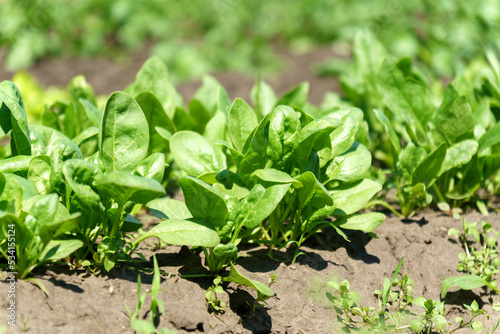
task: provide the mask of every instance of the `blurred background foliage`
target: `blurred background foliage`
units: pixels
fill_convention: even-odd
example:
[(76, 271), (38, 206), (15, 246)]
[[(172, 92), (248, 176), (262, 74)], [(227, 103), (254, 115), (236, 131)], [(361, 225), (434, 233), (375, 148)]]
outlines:
[[(407, 1), (387, 0), (291, 0), (287, 1), (273, 0), (217, 0), (213, 1), (191, 0), (145, 0), (141, 1), (117, 0), (8, 0), (0, 2), (0, 48), (8, 50), (3, 66), (10, 71), (27, 68), (43, 57), (73, 56), (88, 57), (100, 55), (111, 57), (126, 57), (126, 52), (153, 44), (152, 53), (160, 57), (171, 70), (175, 81), (196, 77), (215, 70), (224, 70), (252, 73), (272, 72), (283, 69), (283, 64), (276, 55), (276, 50), (283, 49), (295, 52), (305, 52), (319, 45), (330, 45), (339, 56), (348, 57), (352, 52), (352, 39), (359, 29), (372, 32), (395, 57), (408, 56), (427, 66), (438, 76), (450, 77), (462, 70), (467, 62), (484, 54), (484, 48), (498, 51), (500, 47), (500, 0), (441, 0), (431, 1), (411, 0)], [(323, 73), (335, 72), (335, 63), (323, 67)]]

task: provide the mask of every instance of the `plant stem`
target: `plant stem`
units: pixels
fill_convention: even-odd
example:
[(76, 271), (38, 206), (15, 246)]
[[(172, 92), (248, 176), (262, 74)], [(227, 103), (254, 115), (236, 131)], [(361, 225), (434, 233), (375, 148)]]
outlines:
[(365, 207), (371, 207), (376, 205), (380, 205), (383, 206), (389, 210), (400, 218), (405, 218), (405, 216), (401, 213), (394, 209), (388, 202), (381, 200), (372, 200), (374, 201), (370, 201)]
[(109, 236), (113, 241), (115, 238), (115, 236), (118, 232), (119, 227), (122, 213), (124, 207), (126, 203), (124, 202), (122, 203), (120, 203), (114, 218), (114, 220), (111, 232)]

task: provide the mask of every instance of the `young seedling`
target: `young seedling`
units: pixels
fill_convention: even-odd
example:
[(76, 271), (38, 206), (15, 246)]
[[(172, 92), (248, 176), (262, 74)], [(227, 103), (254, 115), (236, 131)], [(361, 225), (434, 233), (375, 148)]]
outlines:
[(222, 281), (222, 277), (218, 276), (213, 280), (213, 284), (206, 292), (205, 297), (207, 301), (210, 314), (219, 313), (223, 313), (226, 308), (226, 303), (218, 298), (218, 294), (224, 293), (223, 287), (220, 285)]
[(464, 328), (469, 328), (472, 333), (481, 333), (490, 334), (494, 333), (500, 324), (500, 320), (498, 320), (495, 326), (489, 331), (486, 329), (481, 321), (477, 319), (480, 316), (485, 316), (488, 320), (490, 316), (486, 314), (485, 311), (479, 309), (477, 302), (473, 301), (470, 305), (463, 305), (469, 311), (468, 320), (458, 317), (455, 318), (456, 327), (454, 327), (452, 323), (446, 319), (445, 314), (444, 302), (440, 302), (430, 299), (426, 300), (422, 298), (419, 298), (414, 301), (414, 304), (424, 308), (424, 313), (412, 321), (409, 327), (413, 333), (428, 333), (436, 332), (442, 334), (446, 334), (453, 333)]
[[(402, 259), (396, 268), (392, 280), (385, 278), (382, 290), (376, 290), (375, 294), (379, 301), (378, 312), (374, 307), (370, 307), (358, 305), (359, 299), (356, 291), (349, 291), (350, 287), (349, 281), (345, 280), (341, 284), (331, 281), (327, 283), (337, 291), (337, 297), (327, 292), (327, 298), (332, 302), (337, 313), (344, 315), (344, 318), (339, 317), (345, 326), (345, 331), (352, 329), (356, 330), (365, 329), (372, 331), (394, 331), (399, 332), (410, 331), (414, 333), (429, 333), (434, 332), (442, 334), (449, 334), (464, 328), (470, 328), (474, 334), (482, 330), (485, 333), (492, 333), (499, 327), (499, 321), (490, 332), (486, 331), (482, 322), (478, 320), (478, 316), (490, 317), (483, 310), (479, 310), (478, 305), (475, 301), (470, 305), (463, 305), (469, 312), (468, 321), (458, 317), (455, 319), (456, 327), (445, 318), (445, 303), (423, 298), (413, 298), (413, 282), (407, 274), (398, 280), (398, 276), (402, 263)], [(418, 306), (424, 309), (424, 313), (418, 316), (409, 310), (412, 305)]]
[[(154, 271), (151, 289), (152, 290), (142, 293), (142, 288), (141, 277), (139, 273), (137, 284), (137, 303), (135, 311), (133, 312), (129, 309), (127, 305), (124, 305), (128, 313), (130, 321), (130, 326), (137, 332), (141, 334), (153, 334), (157, 333), (166, 334), (171, 334), (176, 333), (163, 328), (158, 330), (154, 324), (165, 311), (164, 310), (163, 301), (157, 297), (160, 290), (160, 283), (161, 281), (159, 267), (155, 256), (153, 257), (154, 267)], [(145, 302), (146, 298), (151, 293), (151, 303), (149, 307), (149, 321), (140, 318), (140, 315), (142, 307)]]
[[(459, 262), (457, 266), (458, 271), (466, 273), (466, 275), (456, 276), (450, 277), (444, 280), (441, 287), (441, 297), (444, 298), (451, 287), (455, 286), (465, 290), (482, 287), (487, 287), (498, 293), (500, 291), (497, 281), (493, 278), (499, 272), (500, 260), (498, 256), (498, 240), (499, 232), (492, 227), (491, 223), (481, 222), (481, 232), (477, 226), (476, 222), (470, 223), (466, 222), (465, 218), (462, 218), (463, 233), (453, 228), (447, 233), (451, 236), (459, 236), (460, 241), (465, 252), (459, 254)], [(474, 242), (481, 247), (476, 249), (472, 244)]]

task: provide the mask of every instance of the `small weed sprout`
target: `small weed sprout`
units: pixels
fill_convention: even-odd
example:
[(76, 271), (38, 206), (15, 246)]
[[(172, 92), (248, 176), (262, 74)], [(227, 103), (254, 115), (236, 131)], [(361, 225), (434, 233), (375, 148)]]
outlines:
[[(481, 277), (494, 286), (498, 286), (493, 277), (495, 274), (499, 273), (500, 259), (498, 256), (498, 242), (499, 232), (493, 228), (491, 223), (481, 222), (481, 232), (478, 228), (476, 222), (469, 223), (462, 217), (463, 232), (453, 228), (447, 233), (451, 236), (458, 235), (465, 252), (459, 254), (459, 262), (457, 266), (458, 271)], [(471, 239), (481, 246), (477, 249), (471, 245)]]
[[(500, 323), (500, 319), (491, 331), (487, 331), (478, 317), (483, 315), (489, 320), (489, 315), (479, 308), (475, 301), (470, 305), (463, 305), (469, 311), (468, 320), (458, 317), (454, 319), (456, 326), (446, 319), (444, 303), (430, 299), (420, 298), (413, 298), (413, 288), (414, 284), (409, 275), (405, 275), (399, 280), (398, 275), (402, 264), (403, 258), (396, 268), (392, 280), (385, 278), (382, 290), (376, 290), (375, 294), (379, 301), (378, 312), (374, 307), (358, 306), (359, 300), (358, 294), (354, 291), (350, 291), (350, 282), (346, 280), (339, 284), (333, 281), (326, 283), (336, 290), (337, 297), (327, 291), (326, 296), (333, 304), (334, 308), (338, 314), (337, 318), (344, 326), (343, 331), (368, 329), (372, 331), (393, 331), (397, 332), (410, 331), (414, 333), (430, 333), (449, 334), (468, 327), (472, 333), (494, 333)], [(423, 308), (424, 312), (419, 317), (408, 309), (413, 305)]]
[[(131, 328), (138, 333), (143, 334), (154, 334), (158, 333), (163, 334), (173, 334), (174, 332), (164, 328), (158, 329), (156, 328), (155, 323), (159, 320), (159, 316), (165, 312), (162, 300), (157, 297), (160, 290), (160, 273), (156, 257), (153, 257), (154, 267), (154, 272), (151, 290), (144, 293), (142, 293), (141, 275), (138, 276), (137, 285), (137, 303), (135, 311), (133, 312), (124, 304), (129, 316)], [(149, 321), (140, 319), (140, 313), (146, 298), (151, 293), (151, 304), (149, 308), (149, 313), (150, 317)]]
[(216, 313), (223, 313), (226, 308), (226, 303), (218, 298), (218, 294), (224, 293), (223, 287), (220, 285), (222, 280), (221, 276), (217, 276), (213, 281), (213, 285), (206, 292), (205, 297), (207, 301), (208, 305), (209, 311), (212, 315)]

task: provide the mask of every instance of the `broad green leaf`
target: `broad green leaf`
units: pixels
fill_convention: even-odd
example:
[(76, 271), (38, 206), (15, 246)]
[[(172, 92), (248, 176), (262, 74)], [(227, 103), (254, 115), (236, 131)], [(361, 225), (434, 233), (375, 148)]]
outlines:
[(86, 206), (93, 210), (99, 210), (102, 206), (100, 197), (93, 188), (93, 183), (95, 179), (99, 177), (102, 173), (98, 167), (91, 163), (80, 159), (72, 159), (64, 162), (62, 169), (64, 176), (68, 186), (75, 194), (79, 202), (84, 206)]
[(285, 106), (277, 106), (271, 113), (269, 119), (268, 141), (268, 145), (266, 153), (268, 158), (273, 162), (273, 167), (280, 169), (284, 169), (288, 168), (290, 159), (292, 156), (298, 138), (301, 125), (296, 112), (292, 108)]
[(263, 81), (259, 77), (257, 80), (250, 93), (251, 99), (255, 108), (255, 112), (259, 119), (263, 118), (272, 111), (273, 108), (276, 104), (277, 99), (275, 94), (272, 88), (268, 84)]
[(51, 173), (51, 162), (49, 156), (37, 156), (32, 158), (29, 164), (28, 174), (27, 179), (31, 181), (36, 185), (39, 194), (45, 194), (50, 193), (51, 189), (50, 177)]
[(439, 172), (444, 161), (446, 156), (446, 145), (447, 144), (443, 143), (420, 162), (413, 173), (412, 182), (413, 185), (420, 183), (428, 184), (438, 176)]
[[(204, 132), (207, 124), (213, 115), (208, 109), (207, 111), (207, 106), (203, 105), (199, 100), (193, 99), (188, 103), (189, 118), (177, 111), (178, 117), (182, 115), (182, 118), (184, 118), (184, 122), (189, 123), (189, 121), (192, 121), (193, 130), (200, 133)], [(178, 124), (177, 120), (175, 118), (173, 123)]]
[(330, 135), (334, 129), (341, 125), (341, 122), (335, 118), (325, 118), (314, 120), (301, 129), (298, 135), (296, 146), (293, 157), (294, 164), (298, 166), (301, 171), (305, 171), (305, 167), (313, 150), (317, 153), (320, 160), (320, 167), (323, 167), (331, 159), (331, 149), (332, 151)]
[(42, 155), (46, 154), (46, 145), (42, 137), (36, 132), (37, 131), (30, 126), (29, 127), (30, 134), (31, 148), (31, 155), (33, 156)]
[(72, 143), (73, 142), (79, 147), (80, 147), (85, 143), (91, 139), (96, 138), (98, 137), (99, 133), (99, 128), (95, 127), (89, 127), (81, 132), (79, 135), (72, 139)]
[(355, 136), (357, 131), (357, 127), (355, 127), (349, 124), (343, 124), (337, 128), (330, 134), (331, 144), (332, 149), (331, 150), (331, 157), (334, 158), (346, 152), (353, 144), (355, 140)]
[(359, 230), (368, 233), (373, 232), (385, 219), (385, 215), (381, 213), (375, 212), (370, 212), (372, 213), (357, 214), (339, 219), (331, 223), (343, 229), (355, 230)]
[(232, 143), (237, 151), (242, 152), (243, 147), (245, 143), (249, 136), (252, 132), (258, 125), (257, 119), (256, 115), (252, 109), (244, 100), (240, 98), (236, 98), (233, 103), (229, 110), (228, 117), (228, 130)]
[(241, 274), (231, 262), (230, 267), (230, 272), (228, 276), (223, 278), (224, 281), (234, 282), (234, 283), (252, 288), (256, 290), (260, 296), (267, 297), (272, 297), (274, 294), (270, 287), (260, 282), (249, 279)]
[(0, 161), (0, 171), (3, 173), (9, 173), (18, 175), (26, 177), (28, 173), (30, 160), (34, 157), (30, 156), (17, 155), (17, 156), (1, 160)]
[(121, 231), (124, 232), (134, 232), (138, 230), (143, 227), (143, 226), (142, 222), (137, 219), (133, 216), (129, 214), (127, 214), (124, 219), (123, 225), (121, 227)]
[(228, 214), (228, 210), (221, 193), (203, 181), (187, 176), (189, 177), (183, 177), (179, 179), (179, 183), (183, 191), (185, 198), (187, 207), (191, 213), (195, 218), (203, 218), (212, 224), (217, 227), (221, 227), (225, 225)]
[(441, 175), (446, 172), (453, 168), (460, 167), (466, 164), (471, 160), (473, 155), (477, 152), (478, 148), (478, 142), (472, 139), (464, 140), (454, 144), (447, 149), (445, 158), (442, 164), (440, 171), (438, 175)]
[(192, 218), (188, 219), (171, 219), (162, 221), (150, 231), (141, 236), (140, 240), (143, 240), (149, 237), (157, 237), (168, 244), (179, 245), (214, 247), (220, 243), (219, 237), (213, 225), (201, 218)]
[(104, 111), (101, 127), (101, 133), (99, 149), (101, 158), (107, 171), (109, 172), (124, 171), (133, 171), (142, 160), (147, 156), (149, 141), (149, 132), (147, 120), (143, 112), (138, 104), (133, 97), (123, 92), (114, 92), (108, 99)]
[(156, 217), (166, 219), (187, 219), (192, 218), (192, 215), (188, 209), (185, 203), (178, 200), (170, 199), (172, 198), (162, 197), (164, 198), (159, 198), (147, 203), (147, 207), (151, 210)]
[(443, 103), (437, 112), (434, 117), (434, 124), (437, 130), (446, 140), (449, 145), (454, 144), (457, 138), (468, 132), (472, 133), (474, 126), (474, 122), (471, 108), (465, 96), (460, 96), (460, 98), (451, 84), (450, 84), (445, 94)]
[(165, 162), (165, 155), (162, 153), (153, 153), (140, 163), (135, 169), (134, 174), (147, 178), (153, 179), (159, 183), (163, 181), (165, 169), (168, 166)]
[(427, 153), (424, 148), (416, 146), (411, 142), (401, 151), (399, 161), (400, 167), (406, 180), (411, 180), (413, 174), (416, 168), (419, 164), (427, 155)]
[(261, 169), (257, 170), (251, 175), (251, 179), (255, 178), (266, 182), (275, 183), (280, 183), (284, 184), (288, 183), (293, 185), (296, 189), (302, 187), (302, 184), (297, 180), (293, 178), (288, 174), (284, 172), (271, 168)]
[(31, 146), (30, 137), (27, 119), (21, 94), (16, 86), (13, 82), (5, 80), (0, 83), (0, 100), (3, 104), (0, 104), (0, 138), (6, 134), (11, 130), (11, 150), (13, 156), (20, 155), (31, 155)]
[(225, 89), (222, 85), (218, 85), (217, 98), (217, 111), (223, 113), (226, 117), (231, 104), (231, 102)]
[(488, 153), (488, 149), (492, 146), (497, 144), (500, 143), (500, 122), (498, 122), (483, 135), (481, 137), (479, 140), (479, 147), (478, 154), (479, 152), (479, 157), (486, 156)]
[[(215, 114), (220, 104), (221, 95), (225, 93), (220, 91), (223, 89), (217, 80), (213, 77), (209, 75), (204, 75), (202, 81), (202, 86), (195, 92), (194, 99), (199, 101), (206, 109), (211, 117)], [(219, 111), (225, 112), (223, 109)], [(230, 105), (227, 99), (227, 104)], [(227, 98), (227, 92), (226, 95)]]
[(488, 282), (483, 278), (478, 276), (472, 275), (464, 275), (460, 276), (449, 277), (444, 280), (441, 285), (441, 298), (444, 298), (451, 287), (457, 287), (463, 290), (470, 290), (475, 288), (479, 288), (485, 286), (489, 286)]
[(236, 260), (238, 251), (237, 247), (233, 244), (229, 243), (230, 244), (220, 244), (216, 246), (213, 250), (213, 252), (219, 263), (225, 264), (225, 263)]
[(62, 160), (71, 159), (83, 159), (83, 155), (81, 151), (77, 145), (67, 137), (60, 137), (58, 133), (53, 133), (53, 134), (47, 146), (46, 153), (49, 156), (53, 155), (53, 153), (57, 151), (61, 156)]
[(275, 210), (277, 206), (288, 191), (290, 184), (277, 184), (266, 188), (260, 184), (256, 184), (252, 189), (249, 194), (241, 203), (240, 214), (237, 219), (237, 226), (244, 226), (250, 229), (255, 228)]
[(34, 196), (39, 195), (38, 191), (35, 184), (32, 182), (24, 178), (14, 174), (5, 174), (6, 182), (7, 185), (12, 184), (13, 181), (17, 184), (15, 185), (11, 185), (14, 186), (19, 185), (21, 187), (22, 191), (22, 197), (23, 203), (29, 199)]
[[(183, 109), (179, 107), (178, 106), (175, 110), (174, 115), (172, 119), (174, 124), (175, 124), (177, 131), (189, 130), (193, 131), (197, 131), (201, 133), (203, 129), (201, 129), (197, 128), (196, 123), (192, 116), (191, 116)], [(196, 100), (192, 100), (190, 103), (192, 102)]]
[(78, 100), (86, 114), (86, 115), (89, 120), (92, 127), (99, 127), (102, 117), (102, 111), (96, 106), (95, 102), (92, 102), (85, 98), (79, 98)]
[(303, 82), (285, 94), (275, 103), (275, 107), (282, 105), (290, 106), (294, 109), (303, 110), (307, 102), (309, 90), (309, 82)]
[(235, 163), (238, 169), (240, 165), (240, 164), (244, 157), (240, 152), (236, 150), (227, 142), (223, 140), (217, 140), (215, 144), (217, 145), (221, 145), (228, 149), (231, 155), (231, 156)]
[(423, 125), (430, 121), (430, 118), (434, 113), (436, 109), (431, 100), (430, 94), (426, 86), (410, 77), (406, 77), (405, 73), (396, 64), (392, 64), (388, 61), (384, 61), (378, 80), (378, 86), (385, 104), (400, 120), (407, 116), (407, 122), (409, 127), (414, 130), (418, 143), (425, 144), (426, 140), (426, 134)]
[(173, 135), (171, 139), (170, 146), (171, 152), (174, 160), (179, 167), (190, 176), (197, 177), (204, 174), (212, 172), (217, 173), (225, 168), (225, 162), (215, 151), (211, 143), (207, 141), (204, 137), (194, 132), (186, 131), (181, 131)]
[(88, 118), (87, 109), (80, 103), (80, 99), (84, 99), (95, 105), (96, 104), (94, 92), (92, 86), (87, 83), (83, 75), (78, 75), (71, 80), (67, 88), (71, 103), (68, 108), (66, 108), (63, 121), (65, 129), (65, 133), (68, 137), (72, 138), (77, 135), (78, 135), (85, 129), (91, 126), (99, 126), (94, 121), (100, 121), (100, 118), (96, 119), (96, 115), (92, 113), (96, 111), (92, 108), (90, 116), (93, 119)]
[(133, 95), (136, 96), (143, 92), (150, 92), (158, 99), (167, 115), (172, 119), (177, 105), (179, 105), (180, 99), (174, 87), (170, 81), (167, 68), (163, 62), (156, 56), (152, 56), (145, 62), (137, 74), (135, 84)]
[(345, 154), (335, 157), (328, 166), (326, 172), (329, 180), (338, 180), (346, 182), (353, 182), (362, 178), (371, 166), (371, 160), (372, 158), (370, 152), (362, 145), (356, 142), (351, 149)]
[(244, 156), (240, 163), (238, 173), (245, 184), (249, 183), (249, 180), (252, 173), (259, 169), (265, 168), (267, 159), (266, 154), (268, 143), (268, 139), (266, 133), (266, 129), (270, 119), (267, 115), (249, 137), (243, 149)]
[[(209, 121), (206, 125), (205, 131), (204, 131), (203, 135), (210, 143), (215, 144), (219, 140), (223, 140), (226, 138), (227, 126), (227, 122), (226, 120), (227, 116), (223, 113), (218, 110), (213, 117)], [(221, 150), (219, 147), (216, 147), (216, 153)], [(219, 157), (219, 159), (223, 159), (223, 157)]]
[(149, 152), (164, 152), (169, 149), (168, 142), (160, 135), (156, 129), (157, 126), (171, 133), (175, 133), (176, 129), (174, 124), (163, 108), (163, 107), (159, 100), (150, 92), (143, 92), (138, 95), (135, 98), (146, 118), (149, 130)]
[(326, 206), (331, 206), (335, 204), (330, 194), (322, 184), (320, 183), (312, 172), (306, 172), (295, 178), (304, 186), (296, 190), (298, 195), (299, 203), (299, 208), (308, 207), (318, 208), (322, 208)]
[(74, 239), (72, 240), (54, 240), (50, 241), (44, 251), (40, 254), (39, 258), (38, 258), (40, 262), (44, 262), (62, 259), (67, 257), (77, 250), (83, 246), (83, 242), (80, 240)]
[(393, 127), (390, 121), (387, 117), (382, 111), (378, 110), (375, 109), (374, 112), (376, 116), (380, 122), (383, 126), (386, 133), (388, 134), (390, 142), (396, 156), (400, 156), (399, 155), (401, 151), (401, 145), (400, 140)]
[(378, 183), (368, 179), (365, 179), (354, 184), (346, 185), (336, 188), (332, 191), (330, 191), (331, 196), (335, 205), (335, 210), (331, 213), (334, 215), (350, 215), (362, 209), (374, 195), (378, 193), (383, 187)]
[(165, 195), (165, 189), (155, 180), (129, 174), (125, 172), (112, 172), (96, 176), (94, 183), (100, 194), (115, 200), (117, 203), (122, 204), (128, 201), (131, 201), (140, 204), (145, 204), (158, 197)]
[(77, 216), (67, 217), (61, 217), (58, 213), (58, 197), (55, 193), (48, 195), (40, 195), (32, 197), (27, 204), (25, 209), (29, 212), (25, 220), (26, 225), (37, 234), (39, 235), (43, 243), (47, 244), (57, 236), (77, 228), (78, 223), (76, 219)]

